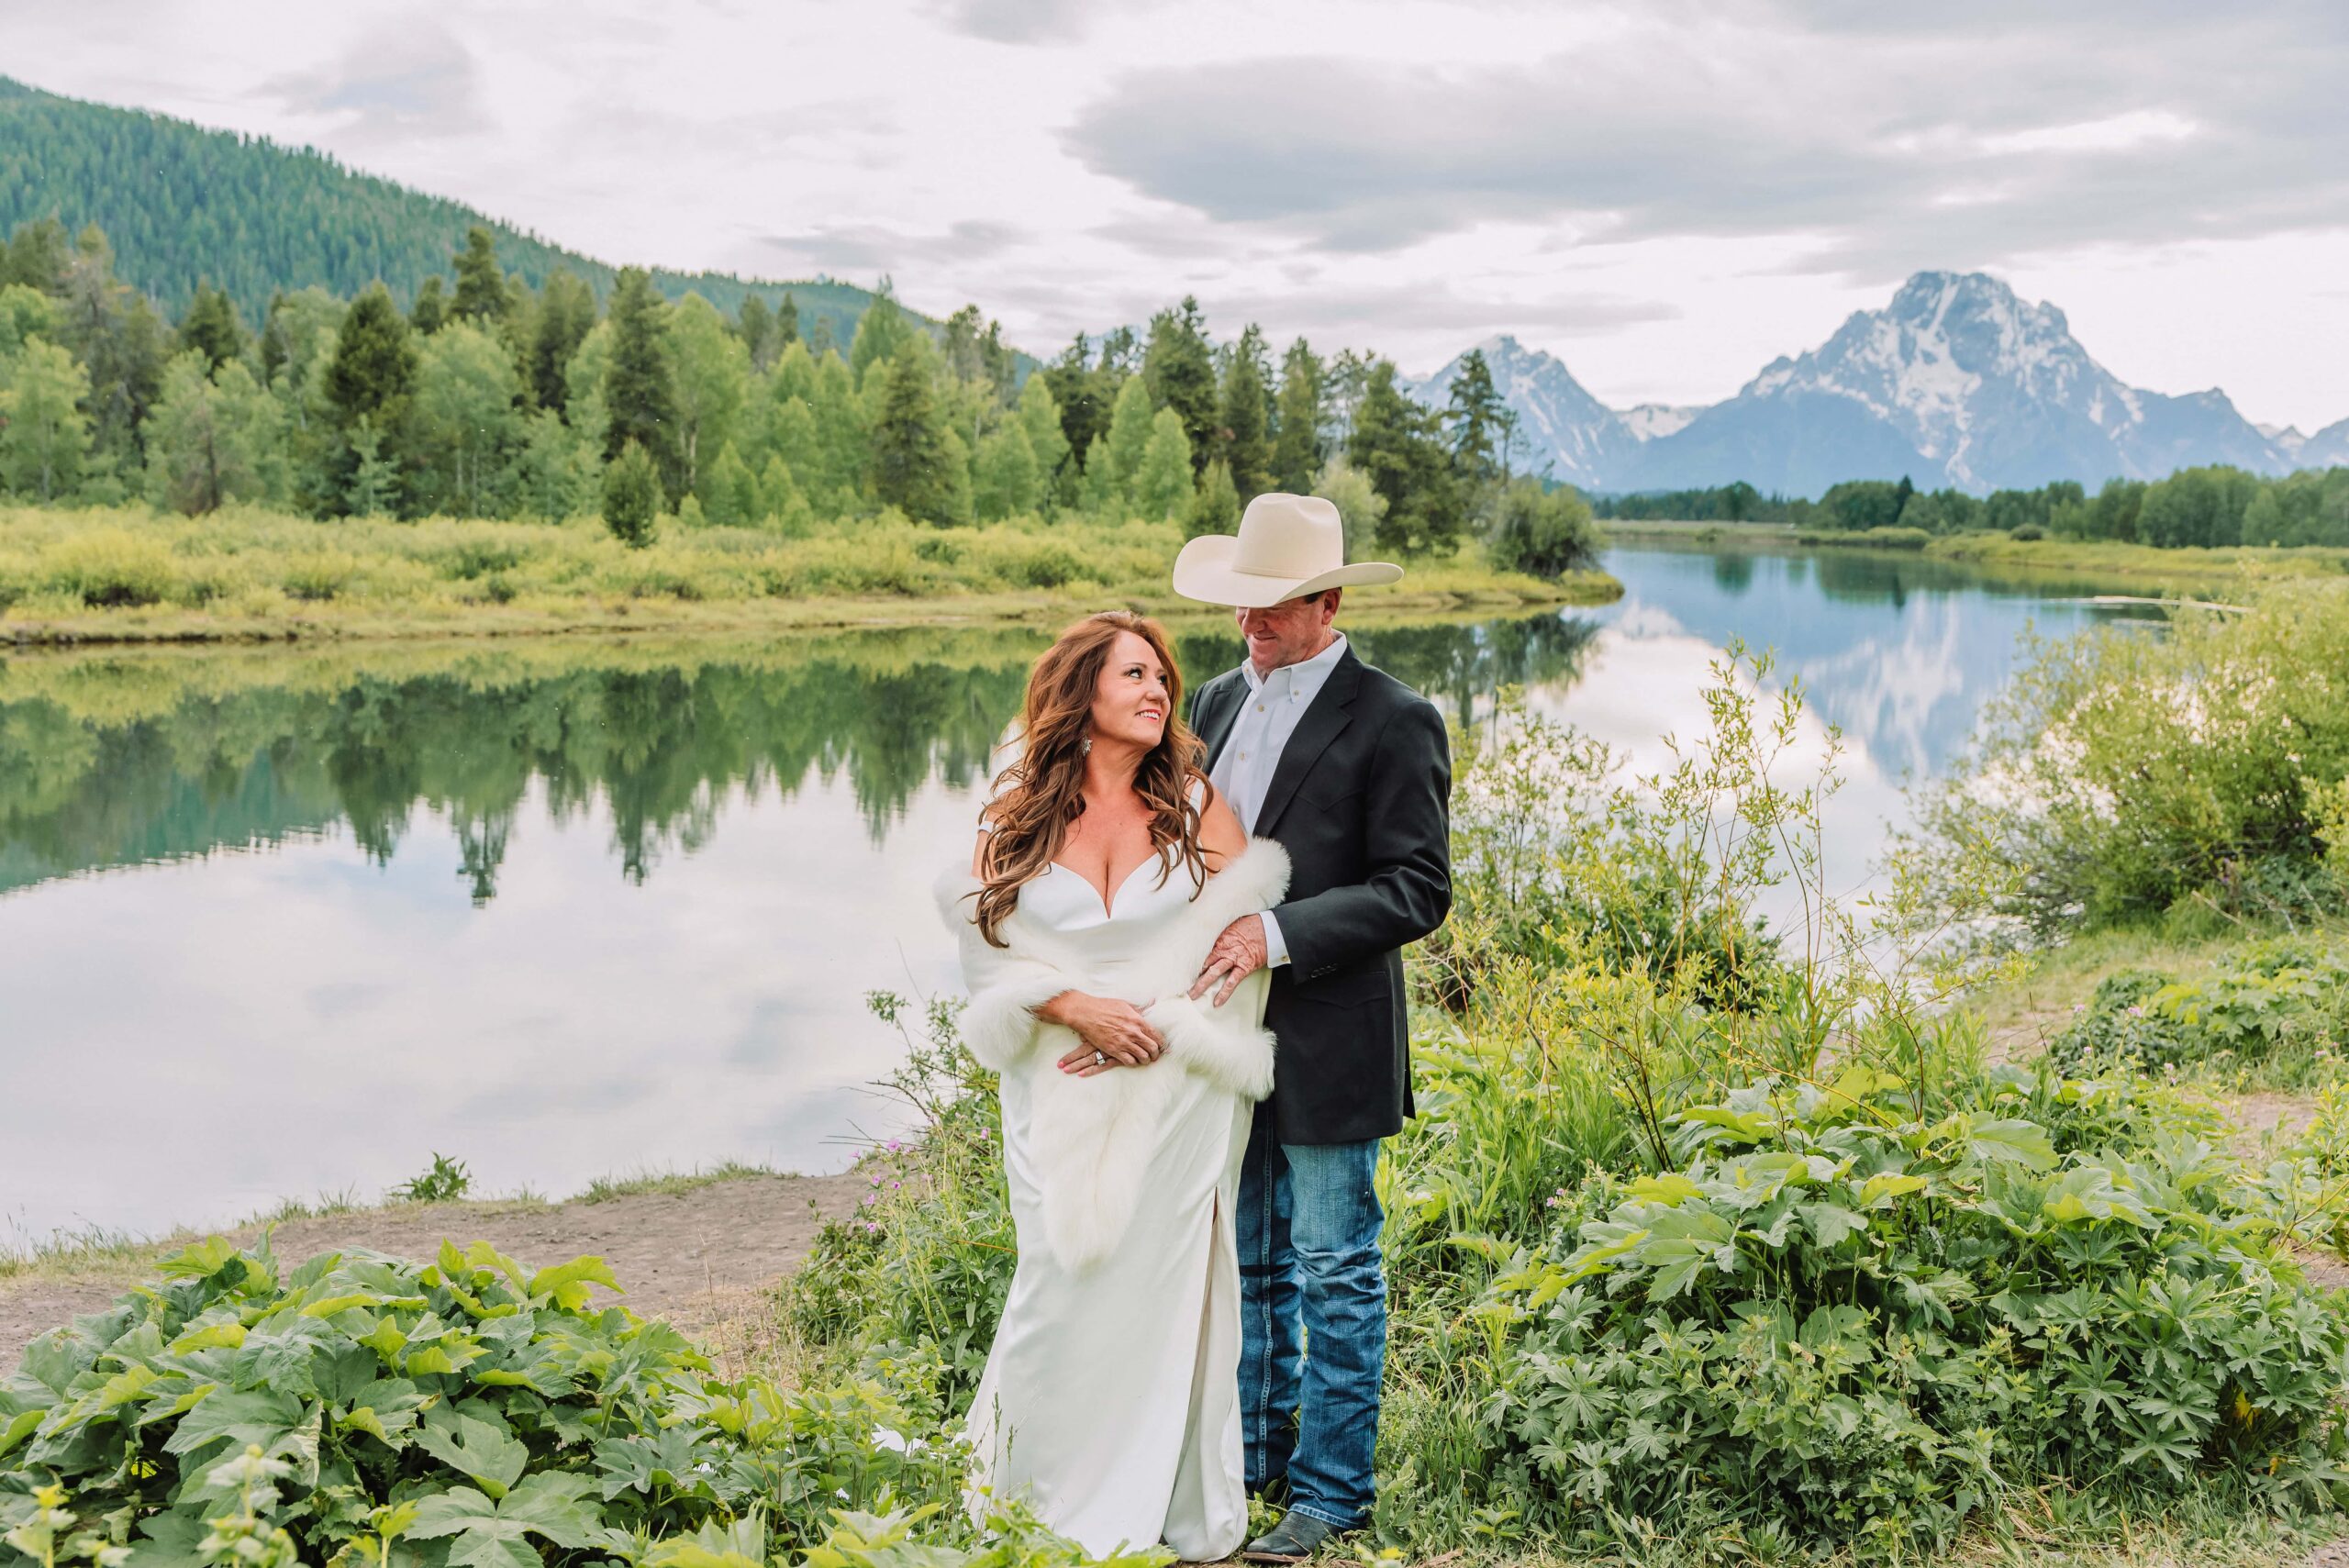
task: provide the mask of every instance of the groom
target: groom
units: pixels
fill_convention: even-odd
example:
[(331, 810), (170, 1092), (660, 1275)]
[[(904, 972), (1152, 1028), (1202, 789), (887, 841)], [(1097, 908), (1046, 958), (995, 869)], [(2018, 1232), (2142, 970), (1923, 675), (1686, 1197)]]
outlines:
[(1274, 967), (1265, 1021), (1276, 1039), (1275, 1092), (1257, 1107), (1241, 1172), (1236, 1228), (1242, 1297), (1241, 1407), (1249, 1490), (1287, 1497), (1286, 1517), (1241, 1552), (1252, 1562), (1294, 1562), (1368, 1519), (1386, 1337), (1386, 1291), (1378, 1247), (1383, 1214), (1373, 1186), (1380, 1141), (1412, 1114), (1401, 947), (1435, 930), (1450, 908), (1448, 739), (1436, 707), (1399, 682), (1361, 662), (1332, 625), (1344, 586), (1396, 582), (1398, 566), (1345, 562), (1341, 523), (1334, 505), (1321, 498), (1267, 493), (1250, 502), (1236, 537), (1207, 536), (1186, 543), (1174, 569), (1174, 590), (1191, 599), (1233, 606), (1248, 660), (1197, 690), (1189, 720), (1208, 749), (1210, 779), (1252, 834), (1277, 840), (1292, 858), (1292, 884), (1279, 906), (1237, 919), (1220, 935), (1192, 994), (1224, 1000), (1252, 969)]

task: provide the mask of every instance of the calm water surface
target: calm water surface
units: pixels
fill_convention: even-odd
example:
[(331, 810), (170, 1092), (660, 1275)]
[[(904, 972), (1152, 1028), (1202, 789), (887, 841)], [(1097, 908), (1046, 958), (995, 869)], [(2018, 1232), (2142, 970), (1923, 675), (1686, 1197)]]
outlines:
[[(898, 1120), (866, 1086), (895, 1062), (897, 1041), (863, 1012), (867, 990), (951, 991), (951, 952), (929, 898), (935, 872), (967, 853), (986, 745), (1014, 711), (1038, 634), (989, 630), (755, 642), (17, 657), (0, 665), (0, 1244), (85, 1225), (142, 1229), (231, 1220), (293, 1195), (378, 1195), (445, 1152), (470, 1165), (479, 1191), (570, 1194), (600, 1174), (739, 1160), (835, 1170)], [(1847, 787), (1832, 805), (1833, 875), (1855, 884), (1901, 806), (1900, 781), (1945, 767), (2009, 667), (2025, 624), (2060, 634), (2099, 615), (2065, 591), (2006, 584), (1939, 563), (1861, 554), (1725, 553), (1641, 546), (1610, 555), (1628, 594), (1607, 608), (1510, 621), (1358, 631), (1361, 651), (1473, 723), (1505, 682), (1654, 766), (1664, 732), (1697, 733), (1707, 664), (1733, 639), (1770, 648), (1845, 739)], [(1237, 660), (1237, 639), (1206, 635), (1179, 651), (1195, 681)]]

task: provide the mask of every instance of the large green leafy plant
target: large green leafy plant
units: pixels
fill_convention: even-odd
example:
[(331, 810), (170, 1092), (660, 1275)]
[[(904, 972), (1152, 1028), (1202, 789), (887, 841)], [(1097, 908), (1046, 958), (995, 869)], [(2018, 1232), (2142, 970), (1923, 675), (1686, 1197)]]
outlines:
[(1897, 1549), (1920, 1537), (1943, 1541), (2012, 1489), (2054, 1476), (2080, 1485), (2119, 1478), (2143, 1494), (2179, 1493), (2221, 1474), (2278, 1503), (2329, 1501), (2344, 1478), (2338, 1395), (2349, 1367), (2349, 1330), (2339, 1309), (2307, 1288), (2256, 1189), (2207, 1140), (2136, 1127), (2137, 1147), (2110, 1140), (2132, 1122), (2115, 1088), (2007, 1067), (1983, 1079), (1970, 1106), (1923, 1122), (1904, 1118), (1897, 1085), (1858, 1068), (1825, 1089), (1767, 1080), (1675, 1118), (1679, 1168), (1585, 1191), (1536, 1254), (1494, 1282), (1493, 1307), (1520, 1329), (1487, 1407), (1497, 1478), (1561, 1530), (1613, 1514), (1685, 1520), (1693, 1511), (1815, 1539), (1867, 1538)]
[(92, 1558), (110, 1567), (225, 1561), (533, 1567), (544, 1561), (622, 1561), (682, 1568), (814, 1544), (829, 1532), (834, 1510), (954, 1496), (960, 1468), (952, 1448), (907, 1440), (940, 1420), (924, 1367), (894, 1362), (831, 1392), (784, 1392), (762, 1379), (723, 1379), (674, 1328), (591, 1299), (591, 1287), (614, 1284), (605, 1263), (592, 1257), (531, 1272), (480, 1242), (421, 1265), (368, 1252), (325, 1254), (287, 1271), (263, 1244), (241, 1252), (216, 1237), (168, 1262), (164, 1281), (33, 1342), (0, 1399), (0, 1562)]

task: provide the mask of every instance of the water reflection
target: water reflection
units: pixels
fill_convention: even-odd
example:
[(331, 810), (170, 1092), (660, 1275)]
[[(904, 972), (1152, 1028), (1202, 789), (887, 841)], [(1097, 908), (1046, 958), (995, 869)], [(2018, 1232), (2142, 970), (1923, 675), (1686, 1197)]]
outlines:
[[(863, 1088), (888, 1068), (892, 1043), (862, 1012), (866, 989), (947, 990), (952, 962), (929, 906), (932, 874), (968, 848), (986, 748), (1016, 708), (1026, 667), (1050, 633), (1019, 627), (725, 642), (654, 640), (19, 657), (0, 665), (0, 1072), (20, 1086), (61, 1064), (108, 1092), (106, 1158), (38, 1094), (0, 1095), (0, 1220), (34, 1234), (79, 1222), (144, 1229), (228, 1219), (290, 1195), (351, 1188), (370, 1198), (444, 1151), (467, 1161), (488, 1189), (568, 1192), (610, 1172), (744, 1159), (819, 1170), (845, 1163), (843, 1139), (891, 1130), (890, 1113)], [(1354, 628), (1360, 651), (1473, 725), (1512, 683), (1653, 767), (1660, 733), (1700, 728), (1705, 663), (1731, 639), (1776, 647), (1852, 748), (1835, 828), (1856, 864), (1874, 852), (1903, 771), (1943, 767), (2008, 669), (2017, 630), (2084, 624), (2089, 611), (1911, 561), (1636, 550), (1612, 557), (1627, 597), (1601, 611), (1466, 623)], [(1178, 638), (1180, 661), (1195, 681), (1239, 656), (1234, 634), (1213, 626)]]
[[(973, 785), (993, 740), (1018, 706), (1027, 665), (1046, 639), (1036, 632), (919, 639), (868, 637), (711, 651), (676, 651), (673, 662), (646, 665), (643, 651), (591, 645), (519, 656), (386, 654), (385, 668), (257, 669), (263, 684), (224, 689), (202, 662), (17, 661), (0, 681), (0, 895), (73, 873), (204, 855), (222, 847), (268, 848), (341, 824), (369, 862), (388, 865), (421, 804), (456, 837), (462, 877), (476, 906), (494, 898), (526, 797), (537, 787), (533, 814), (564, 824), (597, 805), (610, 817), (611, 854), (626, 882), (640, 884), (664, 854), (701, 850), (718, 827), (718, 802), (730, 792), (789, 798), (808, 783), (844, 782), (876, 847), (920, 787)], [(1365, 656), (1440, 700), (1464, 724), (1498, 684), (1570, 682), (1594, 626), (1548, 615), (1513, 621), (1373, 628), (1356, 634)], [(1197, 677), (1229, 667), (1237, 647), (1229, 632), (1194, 632), (1178, 639), (1180, 661)]]

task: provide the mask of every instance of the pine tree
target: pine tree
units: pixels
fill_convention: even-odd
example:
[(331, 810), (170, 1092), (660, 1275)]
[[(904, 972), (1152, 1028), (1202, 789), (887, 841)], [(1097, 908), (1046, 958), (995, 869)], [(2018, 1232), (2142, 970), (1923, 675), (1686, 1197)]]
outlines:
[(1261, 328), (1252, 322), (1247, 326), (1228, 358), (1220, 390), (1219, 460), (1226, 465), (1226, 483), (1233, 488), (1242, 503), (1272, 488), (1273, 449), (1264, 339)]
[(542, 408), (525, 417), (523, 438), (513, 464), (514, 496), (519, 515), (559, 523), (584, 511), (594, 493), (598, 461), (595, 450), (553, 411)]
[(1493, 382), (1487, 362), (1480, 348), (1466, 352), (1451, 385), (1447, 417), (1454, 469), (1472, 491), (1478, 491), (1498, 480), (1498, 458), (1507, 408)]
[(454, 256), (455, 289), (450, 311), (452, 317), (490, 324), (505, 320), (509, 306), (506, 277), (495, 257), (494, 238), (487, 228), (475, 224), (469, 228), (464, 249)]
[(1379, 548), (1409, 553), (1444, 550), (1456, 547), (1465, 518), (1437, 416), (1400, 393), (1393, 362), (1380, 359), (1371, 372), (1354, 417), (1347, 453), (1350, 463), (1365, 476), (1387, 506), (1375, 539)]
[(1111, 378), (1090, 362), (1091, 348), (1087, 336), (1080, 331), (1060, 357), (1033, 374), (1030, 383), (1042, 379), (1059, 409), (1065, 446), (1072, 453), (1088, 452), (1096, 438), (1106, 433), (1117, 388)]
[(1284, 355), (1277, 403), (1276, 433), (1271, 464), (1274, 486), (1287, 494), (1308, 494), (1321, 468), (1323, 458), (1322, 366), (1305, 338), (1298, 337)]
[(625, 544), (640, 549), (652, 542), (662, 486), (656, 462), (640, 443), (629, 439), (605, 470), (601, 500), (602, 516), (609, 530)]
[(1148, 444), (1130, 487), (1134, 512), (1154, 522), (1178, 517), (1191, 501), (1194, 488), (1190, 445), (1180, 414), (1171, 407), (1161, 409), (1153, 417)]
[(1110, 520), (1119, 513), (1123, 491), (1117, 480), (1106, 434), (1094, 438), (1083, 472), (1080, 488), (1080, 506), (1088, 516), (1104, 520)]
[(1228, 464), (1219, 458), (1208, 465), (1185, 517), (1186, 537), (1234, 532), (1241, 517), (1242, 503)]
[(1036, 511), (1040, 505), (1045, 479), (1023, 423), (1015, 420), (1005, 422), (980, 441), (974, 462), (974, 513), (980, 521), (992, 521)]
[(371, 416), (362, 416), (350, 433), (349, 442), (353, 460), (344, 504), (347, 516), (362, 519), (395, 512), (400, 501), (400, 475), (397, 462), (384, 452), (384, 439)]
[(1048, 502), (1061, 502), (1074, 498), (1076, 475), (1062, 417), (1048, 381), (1041, 373), (1031, 373), (1022, 389), (1018, 406), (1018, 418), (1025, 432), (1041, 476), (1041, 497)]
[(1203, 468), (1213, 446), (1218, 426), (1218, 390), (1211, 351), (1206, 338), (1203, 318), (1196, 298), (1186, 295), (1176, 309), (1160, 312), (1152, 319), (1142, 371), (1154, 408), (1173, 408), (1180, 417), (1191, 450), (1195, 474)]
[(788, 534), (804, 534), (813, 520), (813, 511), (788, 467), (780, 457), (770, 456), (759, 480), (759, 520)]
[(89, 417), (93, 461), (128, 473), (138, 464), (137, 432), (160, 390), (161, 372), (170, 356), (170, 331), (147, 297), (128, 288), (115, 276), (113, 252), (104, 234), (92, 225), (83, 230), (63, 267), (59, 288), (56, 341), (68, 350), (85, 370), (90, 387), (83, 408)]
[(862, 390), (874, 365), (897, 357), (898, 350), (918, 328), (908, 323), (896, 302), (885, 278), (860, 319), (849, 352), (848, 363), (857, 387)]
[(1121, 492), (1129, 495), (1141, 469), (1152, 433), (1153, 413), (1146, 383), (1139, 376), (1129, 378), (1119, 393), (1107, 434), (1108, 455), (1110, 461), (1110, 475)]
[(353, 302), (341, 321), (323, 390), (339, 428), (347, 432), (367, 420), (380, 439), (395, 438), (406, 418), (414, 386), (417, 357), (408, 325), (399, 315), (386, 289), (378, 284)]
[(800, 340), (798, 308), (793, 295), (786, 290), (774, 315), (773, 335), (777, 353)]
[(608, 317), (612, 330), (609, 366), (604, 386), (607, 415), (606, 454), (613, 462), (633, 441), (659, 472), (668, 495), (682, 492), (681, 468), (677, 450), (677, 402), (672, 363), (664, 338), (668, 310), (653, 291), (649, 273), (639, 267), (621, 272)]
[(837, 353), (826, 352), (818, 359), (813, 396), (809, 400), (814, 417), (819, 462), (812, 472), (794, 465), (794, 478), (801, 480), (819, 513), (829, 516), (845, 516), (858, 506), (870, 465), (870, 444), (863, 408), (856, 395), (851, 371)]
[(940, 524), (954, 521), (956, 510), (949, 431), (941, 418), (931, 384), (929, 355), (903, 351), (880, 364), (874, 373), (880, 391), (870, 439), (874, 493), (884, 506), (895, 506), (912, 519)]
[(428, 336), (439, 330), (446, 322), (448, 316), (448, 302), (442, 278), (436, 274), (426, 279), (417, 295), (409, 314), (410, 323), (418, 336)]
[(46, 295), (61, 293), (72, 250), (66, 230), (55, 217), (46, 217), (20, 225), (11, 237), (0, 262), (0, 285), (17, 283)]
[(227, 295), (201, 282), (179, 327), (179, 341), (183, 348), (199, 350), (206, 357), (207, 375), (243, 352), (246, 336), (235, 306)]
[(754, 293), (746, 295), (738, 312), (735, 328), (754, 370), (763, 372), (771, 366), (773, 359), (773, 314), (763, 296)]
[(539, 299), (528, 355), (529, 384), (539, 407), (560, 411), (567, 406), (568, 391), (566, 373), (571, 360), (596, 322), (596, 303), (589, 286), (568, 270), (558, 270), (550, 275)]
[(79, 484), (91, 450), (91, 421), (81, 410), (90, 393), (89, 375), (63, 347), (35, 339), (10, 368), (6, 389), (0, 391), (0, 484), (21, 499), (46, 505), (68, 497)]

